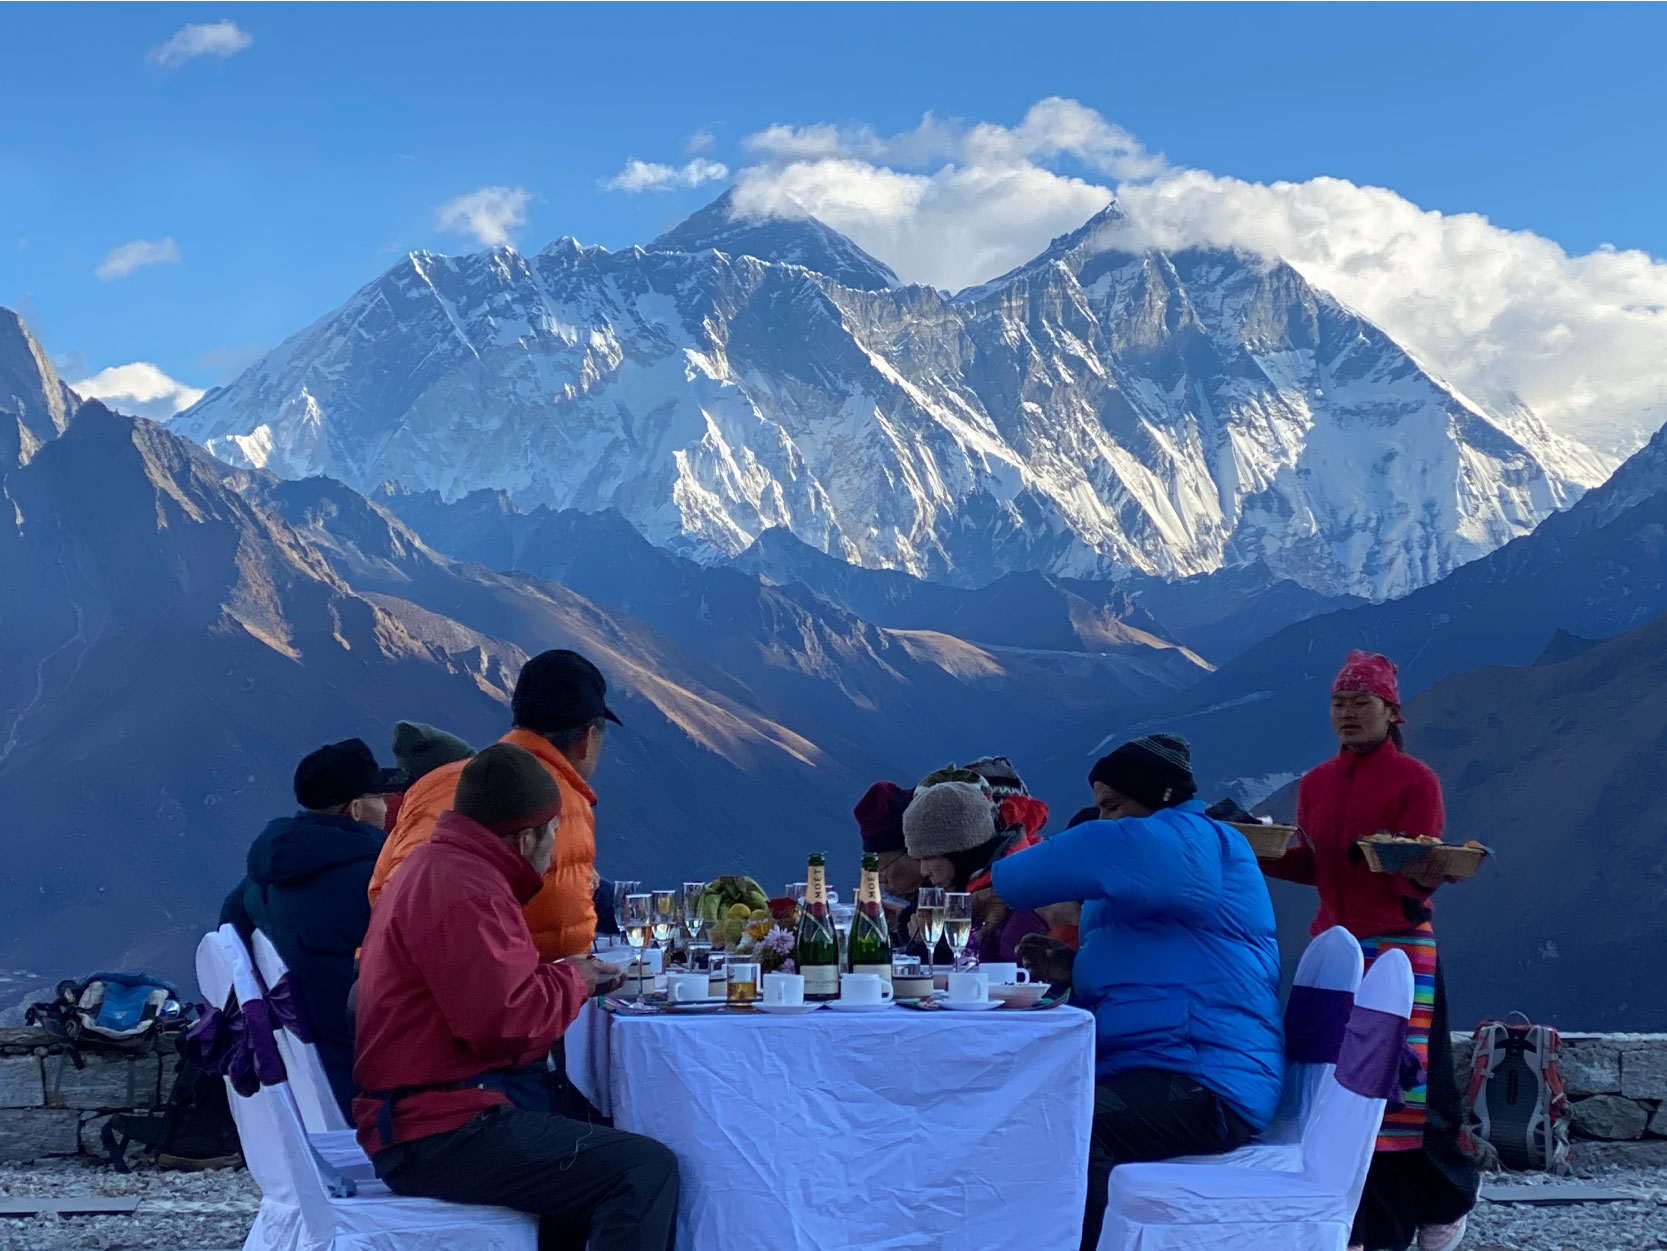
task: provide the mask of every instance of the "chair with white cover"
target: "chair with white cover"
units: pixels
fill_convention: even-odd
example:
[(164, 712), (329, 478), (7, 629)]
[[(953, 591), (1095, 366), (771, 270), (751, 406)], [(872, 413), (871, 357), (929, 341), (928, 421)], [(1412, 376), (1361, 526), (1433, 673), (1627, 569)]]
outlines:
[[(249, 1098), (227, 1089), (247, 1164), (262, 1192), (261, 1208), (243, 1247), (248, 1251), (537, 1251), (537, 1218), (500, 1208), (468, 1206), (393, 1195), (379, 1180), (343, 1183), (307, 1134), (286, 1081), (262, 1086)], [(262, 997), (252, 962), (234, 931), (227, 927), (202, 939), (196, 961), (201, 992), (210, 1004), (227, 1004), (230, 989), (249, 1020), (247, 1006)]]
[(1300, 1146), (1300, 1162), (1293, 1169), (1201, 1161), (1122, 1165), (1112, 1171), (1100, 1251), (1344, 1251), (1390, 1091), (1398, 1091), (1413, 996), (1413, 974), (1403, 953), (1391, 951), (1380, 957), (1360, 983), (1336, 1064), (1313, 1097)]
[[(274, 1011), (275, 1024), (281, 1026), (275, 1037), (288, 1075), (288, 1081), (304, 1125), (310, 1134), (351, 1129), (335, 1098), (316, 1048), (298, 1032), (292, 1014)], [(256, 930), (251, 945), (254, 961), (269, 998), (276, 999), (282, 985), (293, 995), (293, 978), (286, 983), (290, 971), (267, 935)]]
[(1189, 1162), (1296, 1170), (1301, 1168), (1302, 1143), (1306, 1135), (1315, 1131), (1313, 1114), (1319, 1094), (1330, 1080), (1363, 972), (1363, 956), (1359, 943), (1347, 929), (1337, 926), (1325, 931), (1310, 941), (1297, 967), (1284, 1016), (1286, 1063), (1280, 1104), (1268, 1126), (1247, 1145), (1232, 1152), (1210, 1157), (1182, 1157)]

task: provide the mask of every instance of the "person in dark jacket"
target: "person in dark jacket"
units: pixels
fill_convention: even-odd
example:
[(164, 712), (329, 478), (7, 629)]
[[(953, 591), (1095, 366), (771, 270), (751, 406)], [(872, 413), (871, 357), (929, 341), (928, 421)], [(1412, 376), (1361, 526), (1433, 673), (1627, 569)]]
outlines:
[(918, 889), (924, 882), (918, 863), (906, 851), (902, 819), (914, 792), (913, 787), (906, 790), (887, 780), (872, 784), (853, 808), (863, 851), (876, 853), (879, 863), (879, 878), (894, 949), (901, 951), (908, 946), (908, 924), (916, 909)]
[(677, 1209), (678, 1165), (673, 1152), (651, 1139), (561, 1114), (562, 1100), (548, 1066), (551, 1051), (591, 993), (617, 983), (617, 969), (587, 954), (542, 961), (523, 911), (553, 861), (564, 792), (537, 756), (513, 744), (498, 743), (479, 752), (459, 774), (450, 808), (437, 815), (431, 837), (416, 846), (377, 902), (365, 940), (358, 1006), (356, 1075), (364, 1092), (353, 1103), (359, 1139), (380, 1178), (397, 1194), (513, 1208), (539, 1217), (539, 1247), (603, 1247), (613, 1251), (668, 1251)]
[(1015, 910), (1081, 899), (1080, 950), (1071, 966), (1072, 998), (1097, 1016), (1096, 1093), (1082, 1249), (1093, 1251), (1101, 1235), (1110, 1171), (1117, 1164), (1233, 1151), (1266, 1125), (1280, 1097), (1284, 1063), (1279, 999), (1279, 960), (1271, 901), (1249, 845), (1241, 835), (1206, 817), (1195, 796), (1188, 744), (1176, 735), (1156, 734), (1122, 745), (1095, 765), (1090, 775), (1101, 816), (993, 864), (994, 893)]
[(346, 1003), (355, 977), (354, 957), (366, 933), (370, 911), (365, 891), (383, 842), (384, 794), (398, 782), (391, 772), (380, 768), (369, 747), (359, 739), (351, 739), (324, 747), (304, 757), (296, 769), (292, 787), (302, 812), (270, 822), (248, 851), (245, 877), (224, 900), (220, 921), (232, 924), (247, 944), (257, 928), (271, 941), (288, 968), (334, 1096), (346, 1115), (353, 1095), (351, 1030)]

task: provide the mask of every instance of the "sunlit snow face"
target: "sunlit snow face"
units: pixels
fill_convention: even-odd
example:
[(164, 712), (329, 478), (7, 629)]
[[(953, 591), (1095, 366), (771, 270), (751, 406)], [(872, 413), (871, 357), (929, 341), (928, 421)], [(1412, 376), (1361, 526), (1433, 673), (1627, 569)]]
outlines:
[(1333, 732), (1343, 746), (1355, 749), (1377, 745), (1387, 739), (1396, 709), (1378, 697), (1362, 691), (1339, 691), (1331, 695), (1330, 716)]

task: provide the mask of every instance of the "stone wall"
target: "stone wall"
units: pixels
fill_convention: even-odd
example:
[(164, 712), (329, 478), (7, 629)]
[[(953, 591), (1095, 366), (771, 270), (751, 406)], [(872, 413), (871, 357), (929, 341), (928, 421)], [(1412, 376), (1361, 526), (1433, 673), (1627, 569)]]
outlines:
[[(1574, 1135), (1597, 1140), (1618, 1141), (1667, 1136), (1667, 1034), (1600, 1034), (1564, 1033), (1560, 1069), (1570, 1104)], [(1470, 1035), (1453, 1035), (1455, 1067), (1462, 1090), (1468, 1078), (1472, 1048)]]
[(168, 1094), (174, 1068), (173, 1059), (154, 1053), (127, 1055), (86, 1052), (79, 1068), (65, 1047), (37, 1028), (0, 1028), (0, 1162), (22, 1162), (48, 1157), (83, 1155), (103, 1156), (99, 1133), (112, 1113), (158, 1108)]

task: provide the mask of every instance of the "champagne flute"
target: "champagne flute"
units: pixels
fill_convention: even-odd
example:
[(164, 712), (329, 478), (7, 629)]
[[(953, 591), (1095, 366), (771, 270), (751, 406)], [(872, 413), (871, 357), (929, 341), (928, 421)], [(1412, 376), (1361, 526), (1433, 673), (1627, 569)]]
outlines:
[(917, 898), (917, 913), (921, 921), (923, 939), (928, 949), (928, 976), (935, 976), (935, 952), (937, 944), (943, 932), (945, 908), (945, 892), (943, 888), (934, 886), (921, 886)]
[(963, 953), (970, 942), (973, 918), (970, 894), (965, 892), (947, 892), (944, 896), (944, 936), (953, 954), (955, 967), (960, 968)]
[(637, 952), (636, 956), (638, 988), (634, 1006), (641, 1007), (643, 1003), (643, 975), (647, 970), (647, 965), (641, 961), (641, 951), (647, 946), (652, 926), (652, 897), (648, 894), (629, 894), (625, 899), (623, 928), (628, 942)]
[(683, 924), (691, 942), (699, 938), (703, 923), (700, 913), (700, 904), (705, 888), (705, 882), (684, 882), (681, 897)]
[(674, 892), (667, 890), (656, 890), (651, 893), (651, 918), (652, 932), (657, 945), (668, 944), (677, 927), (677, 898)]
[(620, 879), (614, 882), (614, 914), (616, 927), (623, 935), (625, 920), (625, 902), (628, 896), (639, 892), (641, 887), (640, 881)]

